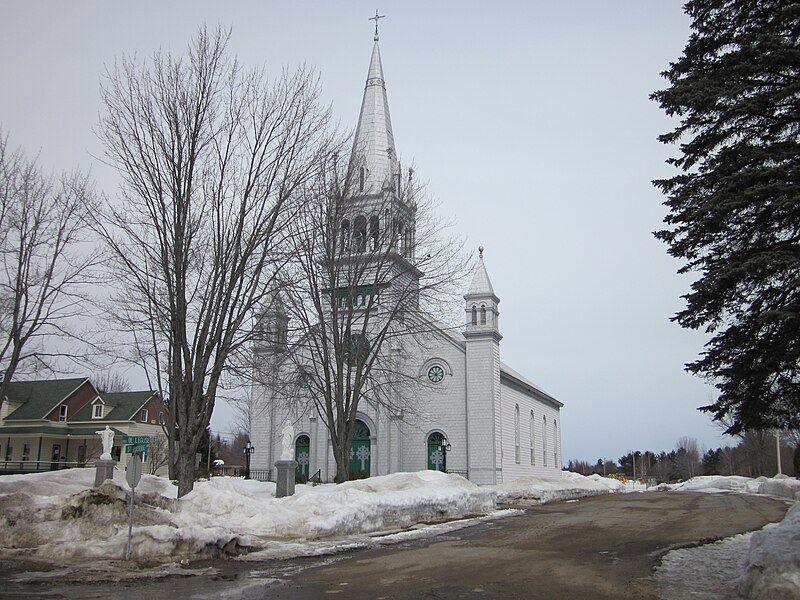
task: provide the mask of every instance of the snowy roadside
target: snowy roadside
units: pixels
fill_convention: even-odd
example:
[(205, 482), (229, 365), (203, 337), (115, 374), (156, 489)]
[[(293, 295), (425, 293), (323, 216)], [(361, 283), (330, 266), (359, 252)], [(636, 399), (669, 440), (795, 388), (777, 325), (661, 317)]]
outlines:
[[(338, 485), (298, 486), (294, 497), (275, 499), (275, 483), (221, 477), (199, 482), (191, 493), (177, 501), (175, 487), (167, 479), (145, 475), (137, 488), (132, 554), (138, 560), (160, 560), (165, 558), (231, 556), (249, 552), (253, 559), (313, 555), (434, 535), (469, 525), (481, 519), (507, 516), (515, 511), (497, 511), (497, 505), (522, 500), (542, 503), (620, 491), (625, 485), (615, 480), (567, 473), (559, 480), (529, 478), (497, 486), (478, 486), (457, 475), (428, 471), (374, 477)], [(123, 472), (115, 472), (114, 481), (92, 490), (94, 469), (73, 469), (53, 472), (0, 477), (0, 555), (55, 561), (121, 558), (127, 537), (127, 486)]]
[(800, 501), (800, 480), (779, 476), (772, 478), (760, 477), (756, 479), (734, 476), (701, 476), (666, 488), (686, 492), (758, 494), (795, 502), (781, 522), (768, 525), (762, 529), (694, 548), (673, 550), (665, 555), (654, 576), (666, 592), (661, 596), (670, 600), (680, 600), (684, 598), (712, 598), (741, 596), (761, 600), (800, 599)]

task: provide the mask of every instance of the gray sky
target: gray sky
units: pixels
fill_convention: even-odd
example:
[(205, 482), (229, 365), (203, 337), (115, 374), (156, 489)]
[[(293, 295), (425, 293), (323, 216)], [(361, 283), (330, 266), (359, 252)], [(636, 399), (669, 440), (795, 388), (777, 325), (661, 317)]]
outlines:
[[(661, 195), (649, 182), (672, 172), (663, 162), (672, 151), (655, 141), (671, 124), (647, 95), (665, 84), (658, 74), (679, 56), (688, 36), (688, 21), (677, 2), (415, 2), (118, 2), (114, 1), (0, 2), (0, 123), (16, 145), (41, 153), (42, 163), (60, 169), (78, 165), (91, 168), (100, 188), (113, 195), (115, 176), (91, 157), (101, 152), (93, 133), (99, 110), (98, 79), (103, 67), (123, 52), (148, 54), (158, 47), (181, 50), (200, 24), (232, 26), (232, 49), (246, 66), (265, 63), (273, 69), (305, 62), (321, 70), (325, 96), (345, 128), (355, 126), (372, 45), (371, 16), (376, 7), (388, 18), (381, 20), (381, 48), (396, 144), (404, 164), (413, 161), (446, 215), (454, 215), (470, 246), (484, 245), (487, 268), (501, 301), (502, 359), (566, 403), (562, 416), (564, 457), (618, 457), (631, 448), (670, 449), (680, 435), (695, 436), (708, 447), (722, 442), (717, 429), (695, 407), (708, 403), (711, 388), (681, 370), (700, 351), (705, 335), (682, 330), (668, 318), (678, 310), (690, 280), (674, 275), (678, 265), (652, 235), (665, 213)], [(214, 416), (214, 429), (227, 431), (228, 413), (222, 406)]]

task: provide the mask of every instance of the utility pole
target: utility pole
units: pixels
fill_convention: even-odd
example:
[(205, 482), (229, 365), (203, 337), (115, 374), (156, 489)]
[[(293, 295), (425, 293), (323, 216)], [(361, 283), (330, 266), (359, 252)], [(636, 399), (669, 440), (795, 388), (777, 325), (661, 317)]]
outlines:
[(781, 463), (781, 459), (780, 436), (780, 432), (777, 428), (775, 431), (776, 444), (777, 462), (777, 474), (780, 475), (782, 474)]

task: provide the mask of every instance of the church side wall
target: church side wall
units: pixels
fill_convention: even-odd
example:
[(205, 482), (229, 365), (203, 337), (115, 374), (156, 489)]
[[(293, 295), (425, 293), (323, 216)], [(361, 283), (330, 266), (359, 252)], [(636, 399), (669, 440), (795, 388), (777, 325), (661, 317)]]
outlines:
[[(540, 400), (512, 386), (502, 383), (501, 387), (503, 434), (502, 438), (503, 458), (503, 480), (508, 483), (520, 477), (531, 476), (547, 478), (561, 478), (561, 424), (560, 411), (550, 404)], [(516, 459), (515, 408), (518, 404), (520, 410), (519, 429), (520, 446), (518, 463)], [(533, 461), (531, 453), (531, 411), (533, 411), (534, 434), (533, 439)], [(554, 423), (558, 424), (558, 437), (554, 439)], [(543, 432), (543, 416), (547, 422), (547, 430)], [(546, 451), (546, 464), (543, 458)]]

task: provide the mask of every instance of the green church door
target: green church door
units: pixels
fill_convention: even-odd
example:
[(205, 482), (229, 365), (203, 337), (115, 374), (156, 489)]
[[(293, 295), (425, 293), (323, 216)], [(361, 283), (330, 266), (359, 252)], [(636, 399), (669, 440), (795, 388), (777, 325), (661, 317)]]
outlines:
[(446, 470), (446, 449), (443, 445), (444, 435), (438, 432), (433, 432), (428, 438), (427, 443), (428, 469), (445, 472)]
[(297, 478), (302, 480), (307, 481), (309, 474), (310, 452), (310, 438), (306, 435), (299, 435), (295, 444), (295, 461), (297, 462), (296, 471)]
[(356, 420), (355, 425), (355, 429), (353, 441), (351, 446), (349, 468), (351, 479), (365, 478), (370, 476), (371, 451), (370, 432), (368, 426), (360, 420)]

